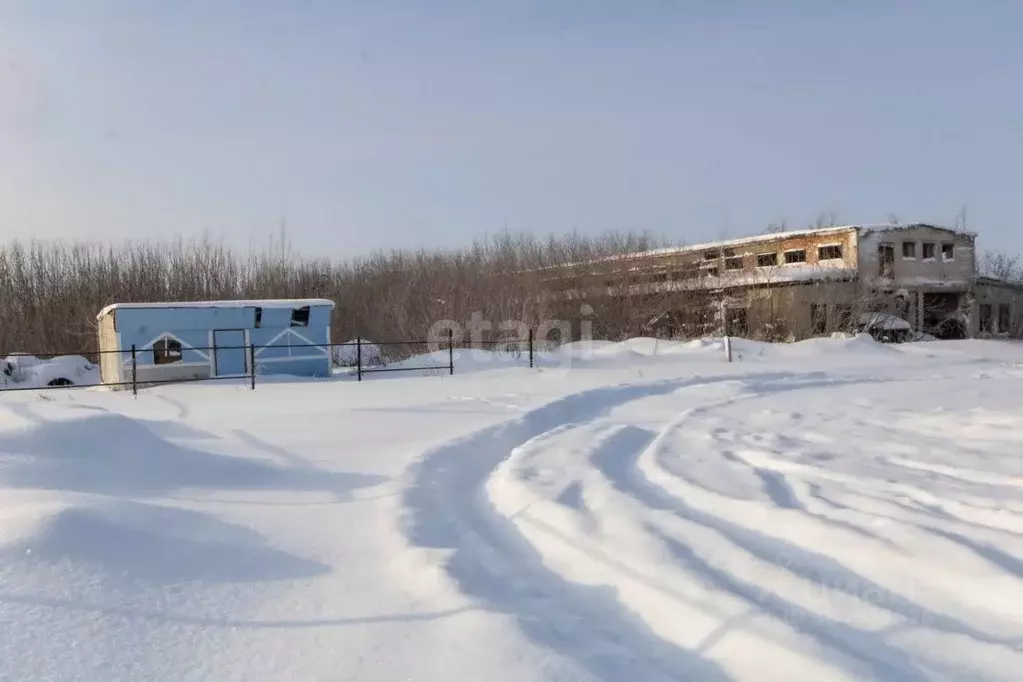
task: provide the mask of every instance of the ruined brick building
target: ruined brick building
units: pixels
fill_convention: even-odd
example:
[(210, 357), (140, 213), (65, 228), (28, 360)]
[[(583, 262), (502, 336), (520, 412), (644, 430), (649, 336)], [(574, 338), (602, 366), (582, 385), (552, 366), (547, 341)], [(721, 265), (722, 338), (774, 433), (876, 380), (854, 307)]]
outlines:
[(807, 338), (837, 331), (855, 331), (876, 312), (906, 321), (914, 331), (942, 338), (1018, 336), (1023, 328), (1023, 286), (978, 276), (974, 234), (923, 224), (885, 225), (831, 227), (769, 234), (698, 245), (650, 251), (561, 267), (546, 278), (546, 291), (563, 314), (571, 315), (584, 304), (596, 311), (596, 317), (613, 315), (629, 317), (628, 328), (660, 336), (690, 338), (719, 333), (778, 340)]

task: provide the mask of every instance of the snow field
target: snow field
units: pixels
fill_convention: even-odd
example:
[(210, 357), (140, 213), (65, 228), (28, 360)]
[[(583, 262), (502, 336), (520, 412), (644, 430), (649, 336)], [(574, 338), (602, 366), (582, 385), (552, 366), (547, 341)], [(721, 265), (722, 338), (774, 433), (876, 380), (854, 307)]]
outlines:
[(536, 369), (489, 362), (485, 354), (459, 356), (455, 377), (390, 375), (363, 382), (273, 382), (253, 390), (220, 384), (160, 387), (132, 396), (90, 389), (0, 396), (0, 680), (447, 680), (451, 679), (530, 680), (1011, 680), (1023, 664), (1023, 441), (1023, 349), (989, 342), (923, 343), (892, 347), (853, 337), (782, 346), (735, 341), (736, 363), (724, 364), (720, 341), (674, 344), (645, 339), (541, 354)]

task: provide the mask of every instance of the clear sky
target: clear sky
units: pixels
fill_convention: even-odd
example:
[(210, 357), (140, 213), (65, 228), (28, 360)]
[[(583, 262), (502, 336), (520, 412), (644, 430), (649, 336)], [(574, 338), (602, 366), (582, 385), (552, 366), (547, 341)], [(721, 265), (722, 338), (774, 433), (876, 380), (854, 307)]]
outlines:
[(302, 252), (340, 257), (396, 246), (456, 246), (505, 228), (536, 233), (641, 229), (691, 242), (760, 232), (772, 220), (801, 227), (830, 210), (843, 222), (928, 221), (951, 224), (963, 204), (984, 245), (1023, 253), (1023, 3), (1016, 0), (423, 0), (415, 3), (384, 0), (0, 0), (0, 238), (26, 237), (165, 237), (209, 232), (239, 246), (263, 245), (285, 220), (289, 237)]

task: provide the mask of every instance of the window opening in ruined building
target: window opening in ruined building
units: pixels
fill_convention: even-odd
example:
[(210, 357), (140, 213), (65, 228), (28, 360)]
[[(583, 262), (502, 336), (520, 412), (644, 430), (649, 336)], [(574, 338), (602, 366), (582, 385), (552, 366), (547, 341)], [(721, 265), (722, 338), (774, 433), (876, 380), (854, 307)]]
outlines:
[(784, 252), (785, 263), (789, 264), (802, 263), (806, 263), (806, 252), (803, 248), (798, 250), (792, 250)]
[(291, 327), (305, 327), (309, 325), (310, 313), (310, 308), (306, 305), (305, 307), (294, 309), (291, 316)]
[(979, 307), (979, 330), (981, 334), (994, 332), (993, 328), (992, 305), (988, 304), (981, 304)]
[(922, 245), (922, 258), (926, 261), (931, 261), (935, 260), (935, 244), (931, 242), (924, 242)]
[(923, 304), (922, 317), (923, 331), (940, 339), (959, 338), (964, 338), (965, 329), (958, 318), (962, 305), (962, 295), (958, 293), (942, 292), (924, 292), (922, 304)]
[(711, 252), (706, 252), (704, 255), (704, 260), (708, 261), (712, 261), (720, 259), (720, 253), (715, 251)]
[(743, 267), (743, 259), (740, 255), (735, 257), (730, 257), (725, 260), (725, 268), (728, 270), (741, 270)]
[(881, 243), (878, 247), (879, 276), (890, 278), (894, 276), (894, 245), (889, 243)]
[(757, 267), (768, 267), (777, 265), (778, 260), (777, 253), (766, 253), (757, 255)]
[(916, 242), (904, 241), (902, 244), (902, 255), (904, 259), (915, 260), (916, 256)]
[(942, 256), (944, 261), (948, 262), (954, 260), (955, 254), (954, 243), (942, 243)]
[(183, 350), (181, 342), (175, 339), (165, 337), (155, 342), (152, 347), (154, 358), (154, 364), (160, 365), (181, 362), (183, 358)]
[(1007, 304), (1000, 304), (998, 311), (998, 332), (1003, 334), (1011, 332), (1011, 307)]
[(818, 248), (818, 260), (822, 261), (827, 260), (839, 260), (843, 258), (841, 245), (828, 245), (826, 246), (822, 246)]

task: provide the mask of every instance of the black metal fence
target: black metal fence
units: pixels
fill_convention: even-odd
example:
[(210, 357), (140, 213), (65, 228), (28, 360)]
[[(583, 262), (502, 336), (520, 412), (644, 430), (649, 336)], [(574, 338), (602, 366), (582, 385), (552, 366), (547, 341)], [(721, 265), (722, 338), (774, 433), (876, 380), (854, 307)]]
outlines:
[[(304, 349), (325, 352), (324, 361), (330, 360), (330, 373), (322, 378), (352, 377), (360, 383), (368, 375), (379, 373), (412, 372), (430, 372), (454, 375), (456, 351), (476, 349), (511, 352), (528, 357), (528, 367), (534, 367), (536, 362), (534, 331), (530, 329), (525, 343), (505, 340), (485, 341), (456, 341), (450, 331), (445, 340), (365, 341), (361, 338), (340, 344), (293, 344), (286, 346), (184, 346), (132, 347), (126, 350), (75, 351), (64, 354), (45, 354), (38, 357), (30, 353), (19, 353), (0, 362), (0, 392), (85, 388), (101, 386), (110, 388), (129, 389), (137, 396), (140, 388), (163, 385), (228, 380), (243, 381), (255, 391), (258, 376), (290, 376), (287, 371), (278, 372), (266, 371), (267, 365), (280, 362), (310, 360), (313, 356), (292, 356), (292, 351)], [(245, 353), (245, 369), (243, 373), (224, 373), (218, 365), (219, 354), (226, 351), (240, 351)], [(269, 358), (261, 362), (258, 355), (261, 350), (288, 350), (289, 356)], [(112, 376), (103, 376), (104, 358), (118, 356), (109, 366), (117, 369), (118, 381)], [(186, 357), (198, 354), (206, 362), (189, 362)], [(427, 361), (422, 366), (413, 362), (417, 357)], [(159, 377), (175, 371), (178, 375), (171, 378)], [(98, 358), (98, 363), (91, 362), (87, 357)]]

